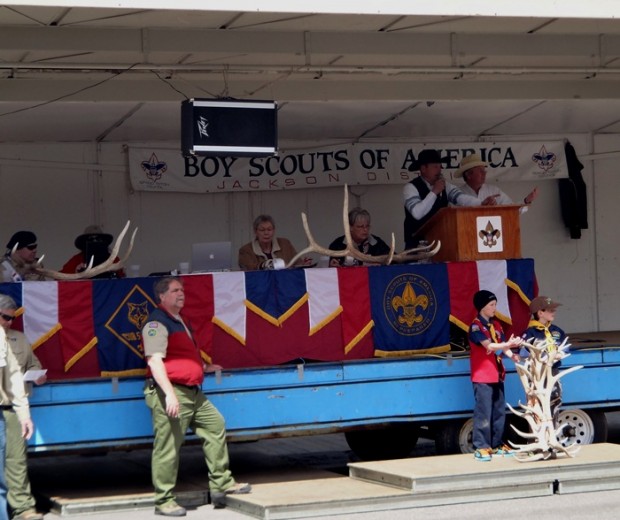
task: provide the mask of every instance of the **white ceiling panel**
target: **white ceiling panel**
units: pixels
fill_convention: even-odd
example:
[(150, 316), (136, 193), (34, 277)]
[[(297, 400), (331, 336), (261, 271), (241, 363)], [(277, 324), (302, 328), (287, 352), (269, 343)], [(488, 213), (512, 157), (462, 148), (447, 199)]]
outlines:
[(611, 132), (620, 128), (620, 19), (571, 18), (551, 16), (484, 16), (436, 14), (410, 15), (411, 7), (392, 14), (335, 14), (255, 10), (238, 11), (168, 10), (150, 8), (149, 3), (124, 2), (122, 9), (100, 7), (102, 3), (91, 2), (99, 7), (0, 6), (0, 141), (118, 141), (177, 140), (179, 136), (179, 109), (182, 99), (194, 97), (229, 97), (241, 99), (274, 99), (281, 104), (279, 135), (285, 141), (428, 138), (446, 136), (542, 133)]

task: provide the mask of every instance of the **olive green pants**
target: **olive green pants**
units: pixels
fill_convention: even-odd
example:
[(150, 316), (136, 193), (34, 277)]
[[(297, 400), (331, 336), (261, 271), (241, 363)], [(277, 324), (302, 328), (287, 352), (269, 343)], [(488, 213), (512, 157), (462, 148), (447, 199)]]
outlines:
[(13, 516), (18, 515), (29, 509), (34, 509), (36, 504), (34, 497), (32, 496), (30, 483), (28, 475), (27, 456), (27, 450), (26, 443), (22, 437), (21, 426), (16, 414), (13, 410), (3, 410), (6, 428), (6, 443), (5, 476), (8, 490), (7, 499), (10, 510)]
[(187, 430), (190, 429), (201, 439), (203, 451), (209, 474), (209, 489), (213, 492), (223, 491), (231, 487), (235, 482), (229, 469), (229, 459), (226, 441), (226, 431), (223, 417), (211, 402), (207, 400), (201, 389), (197, 387), (192, 388), (174, 384), (174, 389), (179, 401), (179, 418), (171, 418), (166, 414), (164, 393), (157, 387), (151, 388), (147, 386), (145, 390), (146, 405), (151, 409), (154, 434), (154, 440), (152, 456), (152, 479), (155, 492), (155, 504), (160, 507), (175, 500), (174, 490), (178, 474), (181, 444), (183, 444)]

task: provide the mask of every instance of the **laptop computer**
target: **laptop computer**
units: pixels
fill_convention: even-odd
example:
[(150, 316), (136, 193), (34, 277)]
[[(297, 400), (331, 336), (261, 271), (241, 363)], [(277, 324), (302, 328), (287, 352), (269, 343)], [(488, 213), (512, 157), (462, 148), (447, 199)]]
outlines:
[(232, 246), (231, 242), (205, 242), (203, 243), (196, 243), (192, 244), (191, 268), (193, 273), (199, 273), (231, 270), (231, 258)]

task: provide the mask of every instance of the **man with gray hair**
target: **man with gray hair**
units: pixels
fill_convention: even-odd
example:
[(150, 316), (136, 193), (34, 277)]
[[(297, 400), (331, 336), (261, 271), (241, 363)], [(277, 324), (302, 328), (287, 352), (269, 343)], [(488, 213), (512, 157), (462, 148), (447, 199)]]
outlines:
[[(7, 498), (13, 520), (41, 520), (44, 516), (36, 511), (36, 502), (32, 494), (28, 475), (27, 456), (27, 447), (21, 432), (21, 426), (17, 415), (10, 401), (3, 395), (1, 405), (6, 431), (5, 479), (8, 490)], [(8, 295), (0, 294), (0, 326), (6, 335), (9, 346), (17, 361), (22, 373), (31, 370), (41, 370), (41, 364), (33, 352), (30, 344), (23, 333), (10, 329), (16, 314), (18, 307), (15, 301)], [(47, 380), (44, 374), (35, 380), (36, 385), (42, 384)], [(31, 385), (26, 382), (25, 386), (26, 394), (30, 393)]]
[[(477, 154), (470, 154), (462, 159), (457, 170), (455, 171), (454, 176), (456, 178), (462, 177), (466, 184), (461, 188), (463, 193), (476, 197), (481, 205), (507, 205), (514, 204), (511, 198), (496, 185), (486, 183), (486, 169), (489, 165)], [(536, 186), (523, 200), (524, 204), (529, 205), (534, 201), (538, 194), (538, 189)]]
[[(372, 256), (377, 256), (389, 254), (390, 248), (382, 239), (370, 233), (371, 221), (370, 213), (367, 210), (357, 207), (349, 211), (348, 215), (351, 237), (356, 248), (363, 253)], [(330, 266), (334, 267), (343, 266), (361, 265), (361, 261), (348, 257), (338, 258), (334, 257), (330, 259)], [(345, 235), (336, 238), (330, 245), (329, 249), (335, 251), (341, 251), (346, 249)]]
[(189, 427), (201, 439), (205, 458), (209, 473), (209, 486), (212, 504), (216, 508), (226, 507), (226, 495), (250, 493), (250, 484), (236, 482), (230, 471), (224, 419), (214, 405), (207, 399), (202, 390), (204, 373), (222, 370), (220, 366), (206, 363), (202, 360), (200, 350), (189, 321), (181, 315), (185, 300), (183, 284), (179, 278), (165, 276), (156, 282), (153, 289), (159, 305), (151, 314), (142, 331), (142, 341), (149, 374), (145, 390), (145, 401), (151, 411), (155, 436), (152, 455), (152, 478), (155, 491), (155, 515), (178, 517), (187, 515), (185, 508), (177, 504), (174, 490), (177, 479), (181, 446)]

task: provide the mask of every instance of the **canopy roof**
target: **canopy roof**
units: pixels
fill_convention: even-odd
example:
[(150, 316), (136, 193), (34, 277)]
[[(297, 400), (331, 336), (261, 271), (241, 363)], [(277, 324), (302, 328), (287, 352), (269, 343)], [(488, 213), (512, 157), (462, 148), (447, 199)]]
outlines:
[(322, 12), (307, 12), (308, 4), (273, 2), (228, 2), (229, 11), (206, 10), (195, 1), (175, 1), (176, 11), (152, 1), (115, 2), (118, 8), (96, 7), (110, 2), (54, 2), (54, 6), (15, 1), (0, 8), (0, 140), (7, 142), (40, 141), (130, 141), (179, 140), (180, 132), (180, 102), (187, 98), (275, 99), (279, 104), (279, 134), (282, 141), (315, 140), (418, 139), (448, 136), (487, 136), (525, 134), (616, 133), (620, 131), (620, 23), (614, 2), (599, 1), (592, 5), (565, 1), (559, 14), (555, 2), (520, 2), (518, 12), (514, 6), (492, 6), (498, 16), (491, 16), (488, 2), (442, 2), (440, 6), (419, 6), (417, 2), (381, 2), (381, 13), (359, 13), (363, 8), (345, 1), (312, 3), (312, 8)]

